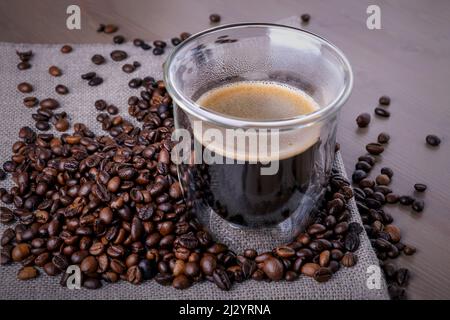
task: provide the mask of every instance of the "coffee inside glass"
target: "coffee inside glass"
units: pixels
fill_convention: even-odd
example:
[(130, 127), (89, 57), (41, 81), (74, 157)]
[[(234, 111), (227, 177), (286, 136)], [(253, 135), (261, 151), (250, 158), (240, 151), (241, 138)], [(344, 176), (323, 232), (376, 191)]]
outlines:
[[(176, 131), (172, 137), (186, 148), (181, 152), (174, 147), (174, 159), (179, 158), (178, 170), (183, 186), (184, 196), (203, 222), (209, 222), (212, 215), (218, 215), (235, 227), (256, 229), (269, 228), (279, 231), (281, 237), (294, 236), (312, 218), (311, 212), (321, 197), (333, 162), (338, 111), (349, 95), (352, 83), (350, 66), (341, 52), (330, 43), (319, 37), (301, 30), (284, 26), (264, 24), (242, 24), (221, 27), (197, 34), (176, 48), (165, 65), (165, 77), (167, 89), (173, 98)], [(245, 136), (245, 145), (228, 144), (230, 129), (234, 134), (233, 140)], [(251, 147), (251, 142), (259, 141), (256, 149)], [(269, 167), (277, 170), (268, 170), (271, 174), (262, 173)], [(186, 146), (192, 151), (187, 157)], [(265, 140), (260, 137), (268, 134)]]

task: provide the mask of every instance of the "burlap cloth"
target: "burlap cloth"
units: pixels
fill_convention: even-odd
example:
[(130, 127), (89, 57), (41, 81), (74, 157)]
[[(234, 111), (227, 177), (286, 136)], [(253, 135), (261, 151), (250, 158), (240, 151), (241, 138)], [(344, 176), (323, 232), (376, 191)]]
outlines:
[[(0, 163), (10, 159), (12, 144), (16, 141), (18, 130), (25, 125), (33, 127), (34, 121), (30, 118), (33, 111), (23, 106), (22, 101), (26, 95), (17, 91), (17, 84), (26, 80), (34, 86), (34, 95), (41, 99), (54, 96), (60, 102), (63, 110), (70, 114), (72, 123), (79, 121), (87, 124), (98, 133), (102, 131), (95, 119), (97, 112), (93, 105), (95, 100), (102, 98), (118, 107), (122, 115), (127, 116), (127, 101), (129, 96), (139, 93), (134, 89), (128, 88), (127, 84), (130, 79), (150, 75), (158, 79), (162, 78), (162, 65), (166, 55), (158, 57), (152, 55), (150, 51), (145, 51), (130, 44), (119, 45), (101, 45), (97, 44), (73, 45), (74, 51), (69, 54), (62, 54), (59, 50), (61, 45), (20, 44), (0, 43)], [(379, 265), (365, 233), (361, 233), (361, 245), (357, 252), (358, 262), (353, 268), (342, 268), (327, 283), (319, 283), (302, 275), (295, 283), (278, 282), (272, 283), (250, 281), (240, 284), (235, 284), (229, 292), (222, 291), (213, 284), (204, 282), (183, 291), (161, 286), (153, 281), (147, 281), (138, 286), (125, 282), (109, 284), (98, 290), (70, 290), (59, 285), (59, 278), (43, 275), (30, 281), (20, 281), (15, 278), (20, 265), (0, 266), (0, 299), (189, 299), (353, 299), (388, 299), (386, 284), (383, 279), (381, 289), (368, 289), (366, 282), (368, 277), (367, 268), (371, 265)], [(15, 50), (31, 50), (35, 53), (31, 61), (32, 69), (25, 71), (19, 71), (16, 66), (19, 60)], [(89, 87), (86, 81), (80, 78), (81, 73), (94, 71), (104, 78), (104, 83), (97, 87)], [(108, 55), (114, 48), (119, 48), (128, 52), (129, 57), (126, 61), (113, 62)], [(132, 74), (126, 74), (121, 71), (122, 64), (138, 61), (143, 65)], [(58, 96), (53, 89), (58, 83), (69, 86), (70, 93), (65, 96)], [(93, 54), (102, 54), (108, 59), (104, 65), (96, 66), (90, 60)], [(49, 75), (48, 68), (52, 65), (59, 66), (63, 71), (63, 76), (55, 78)], [(353, 221), (361, 222), (353, 199), (350, 204)], [(335, 165), (345, 176), (345, 170), (339, 153)], [(298, 18), (291, 18), (282, 22), (298, 26)], [(7, 188), (11, 187), (11, 180), (3, 181), (0, 185)], [(0, 225), (1, 234), (5, 230), (6, 226)], [(242, 248), (234, 248), (231, 244), (232, 249), (238, 251)]]

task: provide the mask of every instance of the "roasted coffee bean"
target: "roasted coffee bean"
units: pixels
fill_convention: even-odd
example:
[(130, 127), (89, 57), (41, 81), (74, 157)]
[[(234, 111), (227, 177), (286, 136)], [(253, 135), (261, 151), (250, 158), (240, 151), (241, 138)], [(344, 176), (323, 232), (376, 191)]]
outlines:
[(27, 280), (35, 278), (38, 276), (38, 270), (32, 266), (27, 266), (22, 268), (18, 271), (17, 278), (20, 280)]
[(118, 62), (118, 61), (122, 61), (128, 58), (128, 54), (125, 51), (121, 50), (113, 50), (110, 55), (112, 60)]
[(353, 233), (349, 233), (345, 238), (344, 245), (347, 250), (352, 252), (356, 251), (359, 247), (360, 243), (359, 237), (358, 235)]
[(139, 88), (142, 84), (142, 79), (138, 78), (133, 78), (135, 79), (131, 79), (128, 84), (129, 86), (129, 87), (134, 89)]
[(396, 203), (400, 200), (399, 199), (398, 195), (394, 194), (395, 193), (391, 193), (386, 195), (386, 202), (392, 204)]
[(118, 31), (118, 27), (116, 25), (112, 24), (108, 24), (104, 26), (103, 31), (104, 33), (109, 34), (114, 33)]
[(323, 225), (319, 224), (314, 224), (310, 226), (307, 231), (309, 235), (316, 235), (316, 234), (324, 232), (326, 229), (327, 228)]
[(381, 167), (381, 174), (387, 175), (390, 178), (392, 178), (394, 174), (393, 170), (391, 168), (387, 167), (383, 167), (382, 169)]
[(52, 258), (52, 262), (55, 266), (57, 268), (62, 271), (65, 271), (69, 265), (67, 258), (63, 255), (56, 255)]
[(87, 72), (89, 73), (82, 74), (81, 77), (83, 80), (90, 80), (94, 78), (95, 76), (96, 78), (96, 73), (94, 72)]
[(403, 251), (405, 255), (411, 255), (415, 254), (416, 250), (416, 248), (412, 246), (408, 245), (404, 247)]
[(277, 281), (282, 279), (284, 275), (284, 267), (282, 262), (278, 259), (274, 257), (268, 257), (263, 263), (263, 267), (262, 269), (268, 278), (274, 281)]
[(100, 65), (105, 63), (106, 62), (105, 58), (101, 55), (100, 54), (96, 54), (91, 57), (92, 64), (93, 63), (97, 65)]
[(5, 207), (0, 207), (0, 222), (4, 224), (7, 224), (13, 222), (15, 219), (15, 217), (13, 213), (9, 208)]
[(332, 278), (332, 273), (330, 269), (325, 267), (320, 267), (314, 274), (314, 280), (316, 280), (318, 282), (325, 282)]
[(19, 243), (12, 249), (11, 256), (12, 260), (18, 262), (16, 261), (21, 261), (28, 257), (30, 254), (30, 247), (28, 244), (24, 243)]
[(103, 83), (103, 79), (100, 77), (96, 76), (94, 77), (88, 81), (88, 85), (91, 86), (97, 86)]
[(371, 120), (371, 118), (370, 114), (366, 113), (363, 113), (357, 116), (356, 120), (358, 127), (363, 128), (367, 127), (369, 124)]
[(69, 89), (65, 86), (61, 84), (60, 84), (55, 87), (55, 90), (58, 94), (65, 95), (69, 93)]
[(220, 15), (218, 14), (211, 14), (209, 17), (210, 22), (213, 23), (219, 23), (221, 19)]
[(68, 118), (63, 117), (56, 121), (55, 125), (54, 125), (56, 130), (60, 132), (63, 132), (68, 130), (70, 125), (68, 120), (66, 119)]
[(153, 42), (153, 44), (155, 47), (164, 48), (165, 48), (167, 44), (166, 43), (166, 42), (159, 40), (157, 40)]
[(378, 143), (383, 144), (384, 144), (388, 143), (390, 139), (390, 135), (387, 133), (385, 132), (383, 132), (379, 134), (377, 139)]
[(417, 212), (422, 212), (424, 208), (424, 201), (422, 200), (415, 200), (412, 205), (412, 209)]
[(135, 66), (131, 64), (126, 64), (122, 66), (122, 70), (126, 73), (131, 73), (135, 71)]
[(125, 40), (124, 36), (120, 35), (117, 35), (113, 37), (113, 43), (117, 44), (121, 44), (125, 42)]
[(435, 147), (440, 145), (441, 141), (441, 139), (437, 136), (433, 134), (431, 134), (426, 136), (426, 141), (428, 145), (433, 146)]
[(320, 267), (319, 264), (313, 263), (305, 263), (302, 267), (301, 269), (301, 273), (309, 277), (314, 277), (315, 273), (319, 270)]
[(372, 166), (368, 163), (364, 161), (360, 161), (355, 165), (355, 169), (362, 170), (366, 172), (370, 172), (370, 171), (372, 168)]
[(23, 83), (20, 83), (17, 87), (18, 90), (23, 93), (29, 93), (33, 91), (33, 89), (32, 85), (26, 82), (21, 82)]
[[(181, 274), (174, 278), (173, 277), (172, 286), (176, 289), (185, 289), (191, 286), (191, 282), (185, 275)], [(162, 280), (161, 278), (160, 281)], [(171, 275), (170, 277), (172, 277)]]
[(43, 267), (44, 272), (48, 275), (50, 276), (54, 276), (58, 275), (61, 271), (51, 262), (47, 262)]
[(107, 112), (112, 115), (115, 115), (119, 113), (119, 109), (115, 106), (113, 105), (109, 105), (106, 109)]
[(176, 46), (180, 44), (181, 43), (181, 39), (180, 39), (176, 37), (175, 37), (171, 39), (171, 42), (173, 46)]
[(183, 41), (190, 37), (191, 35), (190, 33), (186, 32), (182, 32), (180, 35), (180, 39)]
[(376, 177), (376, 183), (379, 185), (388, 185), (390, 182), (390, 177), (386, 174), (381, 174)]
[(155, 47), (153, 50), (153, 54), (156, 56), (164, 54), (164, 49), (159, 47)]
[(386, 105), (386, 106), (390, 105), (390, 97), (385, 95), (383, 97), (382, 95), (379, 99), (379, 104), (382, 105)]
[(384, 150), (384, 148), (381, 144), (377, 143), (370, 143), (366, 145), (366, 151), (373, 155), (377, 155), (381, 154)]
[(358, 170), (360, 169), (356, 170), (355, 170), (352, 175), (352, 180), (354, 183), (358, 183), (359, 182), (367, 177), (367, 172), (363, 170)]
[(73, 48), (69, 45), (63, 45), (60, 50), (62, 53), (67, 54), (73, 51)]
[(422, 183), (418, 183), (414, 184), (414, 189), (418, 192), (423, 192), (427, 189), (427, 185)]
[(20, 70), (26, 70), (31, 68), (31, 64), (30, 63), (26, 61), (23, 61), (17, 64), (17, 68)]
[(82, 260), (80, 267), (81, 271), (85, 273), (93, 273), (97, 271), (98, 265), (97, 259), (93, 256), (88, 256)]
[(310, 14), (304, 13), (306, 14), (302, 14), (300, 17), (302, 21), (302, 23), (306, 24), (309, 23), (309, 22), (311, 18)]
[(25, 99), (24, 97), (23, 103), (26, 107), (31, 108), (37, 106), (39, 102), (37, 98), (35, 97), (26, 97)]
[(400, 196), (399, 199), (400, 204), (405, 205), (409, 205), (414, 204), (412, 203), (416, 200), (412, 197), (407, 195), (402, 195), (404, 196)]
[(55, 76), (53, 77), (58, 77), (62, 75), (62, 73), (61, 69), (56, 66), (51, 66), (48, 71), (50, 75)]
[(346, 253), (345, 253), (341, 260), (342, 265), (343, 265), (346, 267), (353, 267), (356, 263), (357, 260), (357, 256), (352, 252), (348, 252)]
[(131, 266), (127, 271), (126, 276), (126, 280), (131, 283), (134, 284), (140, 284), (143, 280), (143, 276), (141, 271), (139, 267), (137, 266)]
[(384, 227), (383, 231), (389, 234), (391, 240), (395, 243), (399, 242), (401, 239), (401, 233), (400, 229), (397, 226), (390, 224)]
[(138, 47), (140, 47), (144, 42), (144, 41), (138, 38), (137, 38), (133, 40), (133, 44)]
[(375, 114), (381, 117), (390, 117), (390, 112), (384, 108), (378, 107), (374, 109), (375, 113)]
[(100, 280), (96, 278), (88, 277), (89, 278), (85, 278), (82, 285), (83, 285), (84, 288), (93, 290), (95, 289), (99, 289), (102, 285)]

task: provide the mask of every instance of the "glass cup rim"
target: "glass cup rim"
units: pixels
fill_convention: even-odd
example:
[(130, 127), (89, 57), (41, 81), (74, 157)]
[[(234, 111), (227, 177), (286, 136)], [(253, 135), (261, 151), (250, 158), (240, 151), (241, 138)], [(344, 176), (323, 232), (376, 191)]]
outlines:
[[(222, 127), (245, 128), (250, 128), (279, 129), (293, 127), (306, 126), (320, 120), (324, 119), (340, 110), (349, 97), (353, 86), (353, 74), (351, 66), (348, 60), (342, 51), (332, 43), (326, 39), (312, 32), (298, 28), (290, 26), (272, 23), (237, 23), (235, 24), (228, 24), (217, 27), (210, 28), (197, 33), (191, 36), (173, 49), (164, 64), (163, 69), (165, 86), (168, 92), (176, 104), (191, 115), (199, 119)], [(172, 76), (170, 72), (170, 67), (176, 56), (182, 49), (193, 41), (202, 37), (216, 32), (225, 30), (246, 28), (248, 27), (273, 28), (299, 32), (312, 38), (331, 48), (340, 62), (343, 68), (346, 81), (343, 88), (335, 98), (330, 103), (314, 112), (285, 119), (273, 120), (251, 120), (227, 116), (207, 109), (201, 106), (191, 99), (187, 97), (177, 88), (172, 84)]]

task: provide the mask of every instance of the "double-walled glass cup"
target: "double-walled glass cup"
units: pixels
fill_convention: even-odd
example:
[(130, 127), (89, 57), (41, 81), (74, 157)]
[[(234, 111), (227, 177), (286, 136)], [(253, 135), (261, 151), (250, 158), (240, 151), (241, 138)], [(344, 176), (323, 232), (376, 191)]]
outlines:
[[(219, 240), (228, 239), (228, 243), (243, 240), (233, 239), (233, 230), (237, 228), (241, 234), (255, 231), (271, 233), (272, 245), (288, 241), (304, 228), (314, 217), (315, 208), (323, 196), (334, 159), (337, 122), (339, 111), (349, 96), (352, 86), (352, 73), (349, 63), (341, 51), (328, 41), (316, 35), (296, 28), (272, 24), (249, 23), (223, 26), (199, 33), (187, 39), (172, 52), (164, 67), (166, 87), (173, 100), (174, 106), (175, 131), (173, 137), (178, 143), (172, 152), (172, 159), (176, 161), (184, 197), (201, 222), (209, 226)], [(301, 90), (314, 100), (319, 107), (312, 112), (288, 118), (259, 120), (257, 115), (252, 119), (226, 115), (201, 106), (197, 102), (201, 96), (215, 88), (243, 81), (275, 83)], [(251, 142), (259, 144), (256, 149), (252, 147)], [(284, 105), (273, 106), (280, 109)]]

